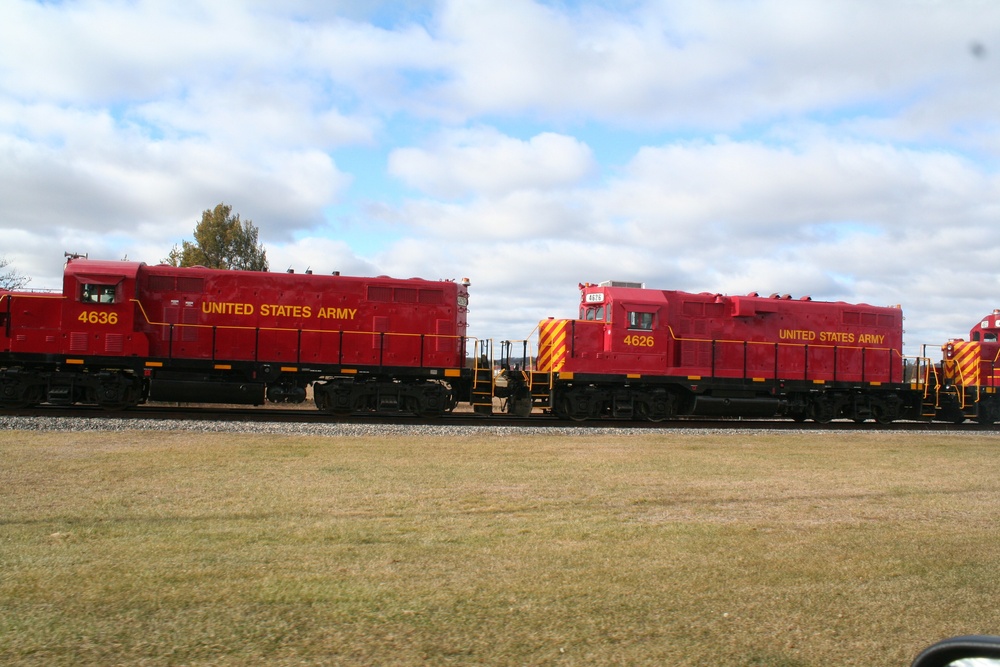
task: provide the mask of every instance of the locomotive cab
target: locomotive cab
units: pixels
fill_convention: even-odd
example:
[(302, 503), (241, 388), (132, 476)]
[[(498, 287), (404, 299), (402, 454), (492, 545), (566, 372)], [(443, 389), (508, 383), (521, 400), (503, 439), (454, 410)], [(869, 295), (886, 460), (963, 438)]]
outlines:
[(578, 320), (552, 319), (541, 322), (539, 330), (540, 371), (560, 371), (571, 357), (576, 371), (591, 370), (619, 372), (626, 372), (638, 367), (664, 369), (673, 348), (664, 316), (668, 305), (666, 294), (661, 291), (645, 289), (641, 283), (608, 282), (597, 285), (581, 284), (581, 301)]
[(134, 329), (136, 276), (142, 265), (134, 262), (103, 262), (73, 257), (66, 263), (62, 294), (39, 292), (6, 292), (0, 305), (4, 310), (4, 360), (0, 369), (0, 407), (25, 407), (41, 403), (64, 405), (79, 403), (117, 409), (137, 404), (143, 397), (141, 357), (149, 350), (145, 336)]
[(62, 318), (64, 331), (68, 337), (68, 352), (73, 355), (111, 355), (135, 356), (148, 354), (148, 344), (145, 336), (135, 332), (135, 300), (137, 277), (143, 263), (96, 261), (70, 258), (64, 273)]

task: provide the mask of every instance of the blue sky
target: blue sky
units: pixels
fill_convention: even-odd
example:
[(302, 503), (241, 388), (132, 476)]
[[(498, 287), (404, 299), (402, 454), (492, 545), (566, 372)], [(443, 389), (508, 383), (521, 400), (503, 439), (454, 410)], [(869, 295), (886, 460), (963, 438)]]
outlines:
[(9, 0), (0, 5), (0, 254), (39, 288), (58, 286), (64, 250), (155, 263), (191, 233), (203, 210), (223, 201), (259, 227), (273, 269), (472, 279), (472, 333), (481, 337), (523, 338), (540, 318), (575, 314), (579, 281), (640, 280), (651, 287), (728, 293), (773, 292), (905, 307), (908, 350), (961, 335), (1000, 303), (995, 257), (1000, 249), (1000, 4), (989, 0), (675, 0), (620, 2), (454, 2), (81, 0), (49, 3)]

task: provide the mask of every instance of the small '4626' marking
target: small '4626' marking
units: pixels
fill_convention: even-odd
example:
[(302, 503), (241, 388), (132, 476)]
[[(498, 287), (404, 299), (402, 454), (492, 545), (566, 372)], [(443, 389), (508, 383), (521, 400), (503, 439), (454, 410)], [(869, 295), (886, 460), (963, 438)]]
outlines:
[(625, 344), (629, 346), (640, 347), (654, 347), (654, 339), (652, 336), (632, 335), (627, 335), (624, 340)]

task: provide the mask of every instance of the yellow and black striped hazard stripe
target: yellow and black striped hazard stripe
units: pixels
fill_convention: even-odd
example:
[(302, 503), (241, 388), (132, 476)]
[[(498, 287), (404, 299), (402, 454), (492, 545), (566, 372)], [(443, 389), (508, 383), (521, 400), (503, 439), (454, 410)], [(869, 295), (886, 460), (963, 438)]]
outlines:
[(963, 341), (956, 341), (945, 346), (945, 379), (957, 386), (975, 386), (980, 384), (980, 346), (979, 342)]
[(570, 320), (560, 319), (548, 319), (539, 323), (539, 348), (537, 364), (537, 369), (542, 372), (560, 372), (565, 365), (568, 354), (567, 339)]

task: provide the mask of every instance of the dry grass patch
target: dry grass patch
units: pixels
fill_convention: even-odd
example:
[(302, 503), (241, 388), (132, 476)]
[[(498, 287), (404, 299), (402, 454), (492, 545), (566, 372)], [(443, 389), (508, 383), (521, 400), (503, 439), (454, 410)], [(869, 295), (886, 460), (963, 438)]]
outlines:
[(30, 433), (0, 434), (0, 663), (51, 665), (440, 664), (861, 665), (906, 665), (920, 648), (948, 634), (1000, 631), (1000, 556), (997, 436), (882, 435), (690, 435), (674, 433), (609, 437), (326, 438), (162, 433)]

